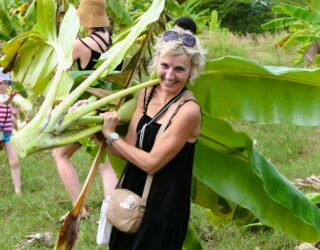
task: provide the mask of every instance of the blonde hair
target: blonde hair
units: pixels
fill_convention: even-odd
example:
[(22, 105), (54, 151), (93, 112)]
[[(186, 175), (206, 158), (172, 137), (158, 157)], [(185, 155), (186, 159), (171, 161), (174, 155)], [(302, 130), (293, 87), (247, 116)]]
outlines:
[(157, 39), (157, 42), (155, 46), (155, 52), (150, 69), (152, 71), (156, 70), (158, 65), (159, 59), (161, 54), (164, 53), (176, 56), (177, 55), (186, 54), (190, 59), (191, 63), (190, 82), (192, 82), (199, 74), (203, 67), (205, 63), (205, 52), (200, 43), (199, 39), (190, 32), (182, 29), (171, 29), (176, 32), (180, 35), (185, 34), (189, 34), (194, 36), (196, 40), (195, 45), (191, 47), (185, 46), (180, 39), (176, 40), (172, 40), (167, 42), (163, 40), (163, 35)]

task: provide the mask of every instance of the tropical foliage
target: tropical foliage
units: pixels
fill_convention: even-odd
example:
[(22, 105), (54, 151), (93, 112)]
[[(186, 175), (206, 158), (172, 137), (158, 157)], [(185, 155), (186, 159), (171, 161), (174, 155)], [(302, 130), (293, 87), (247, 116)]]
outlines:
[[(305, 125), (319, 125), (319, 70), (294, 69), (273, 67), (264, 67), (246, 59), (227, 57), (209, 62), (203, 74), (190, 89), (194, 92), (204, 111), (203, 125), (197, 149), (194, 173), (193, 198), (194, 202), (207, 207), (216, 213), (228, 219), (233, 218), (237, 204), (250, 210), (259, 220), (267, 225), (278, 228), (296, 238), (306, 241), (317, 241), (320, 237), (320, 226), (319, 209), (283, 176), (253, 147), (251, 139), (246, 134), (234, 132), (224, 119), (229, 118), (244, 119), (262, 123), (286, 123)], [(79, 28), (74, 8), (70, 5), (58, 33), (56, 29), (55, 20), (56, 6), (53, 0), (37, 0), (38, 21), (33, 30), (19, 35), (4, 46), (5, 56), (0, 64), (7, 70), (12, 71), (15, 79), (46, 97), (38, 113), (26, 127), (14, 136), (13, 141), (22, 156), (41, 150), (67, 144), (89, 136), (100, 130), (102, 120), (95, 113), (96, 109), (109, 105), (114, 100), (148, 86), (157, 84), (157, 80), (134, 86), (98, 100), (71, 113), (67, 113), (70, 106), (98, 79), (105, 79), (128, 53), (142, 33), (148, 37), (148, 30), (158, 32), (165, 22), (152, 26), (161, 19), (165, 0), (155, 0), (147, 11), (134, 21), (131, 26), (114, 38), (114, 46), (101, 57), (97, 68), (72, 91), (73, 80), (67, 71), (72, 62), (70, 57), (72, 45)], [(190, 249), (201, 249), (192, 230), (193, 226), (190, 222), (185, 248)], [(132, 64), (140, 60), (141, 52), (138, 57), (133, 56)], [(58, 99), (62, 100), (58, 105), (53, 106)]]
[(7, 41), (12, 38), (24, 31), (29, 30), (35, 22), (35, 4), (36, 0), (29, 1), (25, 1), (21, 0), (20, 1), (8, 0), (2, 0), (0, 3), (0, 41)]
[[(277, 46), (280, 47), (286, 48), (286, 47), (298, 44), (299, 46), (298, 53), (299, 55), (294, 62), (298, 63), (302, 62), (304, 58), (303, 57), (306, 51), (313, 42), (319, 40), (320, 36), (320, 13), (319, 2), (314, 0), (307, 0), (303, 6), (290, 4), (277, 5), (273, 7), (273, 11), (278, 14), (284, 16), (276, 19), (262, 25), (262, 28), (267, 29), (287, 29), (290, 33), (277, 42)], [(313, 56), (313, 57), (317, 54), (316, 50)]]

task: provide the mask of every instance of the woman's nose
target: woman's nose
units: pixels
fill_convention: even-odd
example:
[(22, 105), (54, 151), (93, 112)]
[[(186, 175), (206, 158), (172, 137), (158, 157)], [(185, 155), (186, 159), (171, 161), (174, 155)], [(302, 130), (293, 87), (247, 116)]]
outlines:
[(169, 79), (173, 79), (175, 77), (174, 72), (174, 70), (170, 68), (169, 68), (166, 73), (166, 78)]

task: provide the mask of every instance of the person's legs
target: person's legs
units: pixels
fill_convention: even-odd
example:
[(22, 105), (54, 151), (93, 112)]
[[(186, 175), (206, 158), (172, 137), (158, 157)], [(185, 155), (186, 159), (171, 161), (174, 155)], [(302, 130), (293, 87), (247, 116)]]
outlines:
[(110, 196), (114, 189), (115, 189), (117, 182), (117, 177), (115, 172), (110, 162), (109, 161), (108, 157), (106, 157), (106, 161), (104, 164), (100, 164), (99, 169), (101, 175), (104, 192), (104, 197)]
[[(75, 203), (81, 191), (81, 186), (76, 170), (73, 165), (71, 161), (71, 159), (72, 155), (82, 146), (79, 144), (70, 144), (53, 150), (53, 157), (56, 163), (57, 168), (59, 176), (71, 198), (73, 204)], [(84, 207), (82, 214), (82, 216), (86, 216), (88, 212)], [(64, 216), (60, 219), (63, 220), (65, 216)]]
[(10, 141), (6, 141), (8, 142), (5, 142), (5, 147), (8, 157), (9, 163), (11, 167), (11, 169), (12, 181), (15, 189), (15, 193), (18, 195), (22, 194), (21, 193), (21, 186), (20, 171), (19, 160), (17, 154)]

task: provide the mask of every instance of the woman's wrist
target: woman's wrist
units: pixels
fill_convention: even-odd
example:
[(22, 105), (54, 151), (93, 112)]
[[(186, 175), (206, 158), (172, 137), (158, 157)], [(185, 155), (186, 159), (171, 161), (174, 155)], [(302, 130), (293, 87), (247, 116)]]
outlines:
[(116, 140), (118, 140), (120, 138), (118, 133), (114, 132), (109, 132), (111, 133), (104, 134), (106, 138), (107, 145), (110, 146), (112, 143), (113, 142)]

